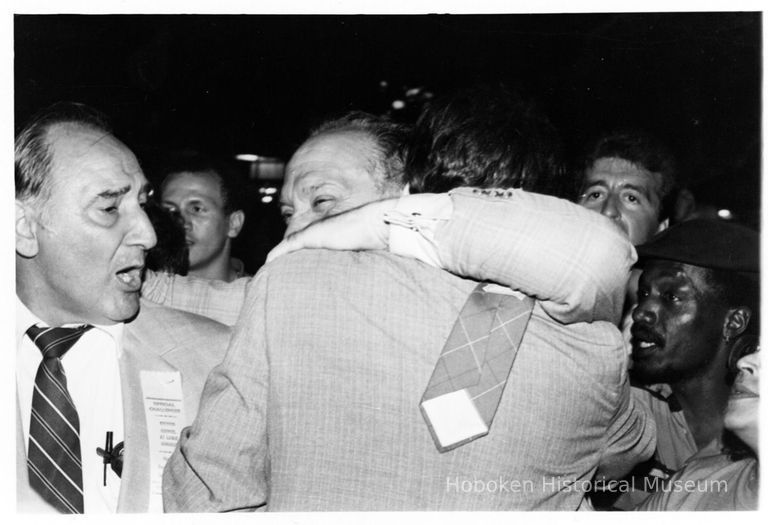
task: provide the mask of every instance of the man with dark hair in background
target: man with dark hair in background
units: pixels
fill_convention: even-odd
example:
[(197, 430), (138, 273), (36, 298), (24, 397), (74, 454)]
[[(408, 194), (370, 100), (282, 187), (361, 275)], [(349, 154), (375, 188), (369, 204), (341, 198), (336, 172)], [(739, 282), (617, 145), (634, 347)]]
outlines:
[(180, 428), (194, 417), (205, 377), (222, 356), (229, 337), (229, 329), (209, 319), (144, 302), (139, 298), (146, 252), (155, 245), (156, 236), (143, 208), (150, 195), (149, 185), (134, 154), (111, 133), (100, 113), (80, 104), (60, 103), (35, 115), (15, 137), (16, 220), (16, 386), (17, 401), (16, 486), (19, 512), (101, 513), (162, 511), (159, 476)]
[[(424, 260), (459, 273), (468, 268), (502, 268), (497, 280), (539, 300), (530, 302), (532, 310), (513, 365), (491, 390), (509, 384), (483, 437), (467, 438), (472, 409), (486, 390), (447, 413), (431, 411), (429, 431), (418, 405), (453, 325), (468, 296), (486, 287), (416, 261), (383, 252), (304, 250), (268, 264), (252, 282), (226, 361), (210, 376), (199, 419), (186, 432), (165, 473), (166, 510), (185, 511), (241, 509), (267, 505), (270, 510), (425, 510), (578, 509), (584, 502), (584, 485), (597, 473), (616, 477), (650, 455), (654, 445), (653, 422), (630, 398), (621, 337), (616, 327), (634, 249), (610, 221), (564, 200), (517, 190), (491, 189), (522, 184), (531, 189), (550, 188), (550, 172), (538, 171), (553, 150), (497, 143), (485, 151), (475, 142), (486, 135), (500, 107), (515, 108), (504, 115), (523, 129), (532, 123), (513, 105), (507, 105), (504, 92), (486, 93), (471, 111), (451, 115), (451, 98), (435, 100), (416, 126), (432, 126), (431, 111), (447, 122), (465, 122), (442, 135), (448, 142), (474, 144), (462, 154), (449, 147), (434, 158), (447, 159), (448, 172), (460, 174), (447, 183), (448, 187), (469, 176), (486, 188), (385, 200), (323, 220), (287, 239), (300, 242), (306, 232), (332, 229), (325, 248), (356, 241), (332, 225), (351, 216), (353, 224), (398, 254), (420, 254)], [(465, 480), (502, 483), (504, 478), (526, 485), (525, 491), (466, 490), (459, 488)], [(437, 175), (424, 178), (423, 192), (442, 179)], [(438, 428), (462, 434), (450, 442)], [(446, 129), (439, 123), (426, 138)], [(498, 164), (483, 166), (486, 158), (494, 158)]]
[(201, 278), (228, 282), (247, 275), (242, 261), (231, 256), (232, 244), (244, 226), (245, 214), (238, 201), (240, 194), (234, 173), (230, 173), (223, 164), (199, 154), (192, 153), (176, 156), (171, 164), (165, 169), (166, 175), (160, 187), (160, 200), (165, 207), (181, 216), (184, 222), (187, 244), (189, 248), (189, 274)]
[(625, 231), (633, 245), (637, 246), (650, 240), (654, 235), (667, 228), (672, 217), (677, 193), (677, 169), (673, 154), (656, 138), (642, 131), (617, 131), (603, 136), (595, 142), (584, 160), (580, 195), (577, 202), (612, 219)]

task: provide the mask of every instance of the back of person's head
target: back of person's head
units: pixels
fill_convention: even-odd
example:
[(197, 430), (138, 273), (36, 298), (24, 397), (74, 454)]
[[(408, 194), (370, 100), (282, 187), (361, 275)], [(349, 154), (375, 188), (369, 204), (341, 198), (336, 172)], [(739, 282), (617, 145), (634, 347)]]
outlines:
[(670, 149), (656, 137), (646, 131), (631, 129), (620, 129), (608, 133), (601, 136), (592, 144), (584, 158), (582, 169), (582, 185), (587, 171), (601, 158), (618, 158), (629, 162), (640, 168), (660, 175), (659, 198), (660, 206), (658, 218), (660, 222), (672, 217), (678, 189), (676, 160)]
[(16, 134), (15, 145), (15, 199), (24, 200), (40, 198), (44, 201), (50, 194), (50, 171), (53, 160), (53, 152), (48, 139), (48, 130), (57, 125), (74, 125), (92, 129), (108, 135), (112, 132), (105, 115), (95, 109), (81, 103), (69, 102), (58, 102), (40, 111), (30, 118)]
[(209, 176), (216, 181), (219, 187), (223, 204), (223, 210), (225, 214), (230, 214), (235, 211), (243, 209), (242, 195), (243, 193), (238, 174), (232, 166), (223, 160), (192, 150), (183, 150), (168, 154), (163, 161), (159, 170), (161, 177), (160, 192), (161, 196), (168, 183), (176, 176), (182, 173), (193, 173)]
[(157, 244), (147, 251), (145, 263), (147, 269), (157, 272), (164, 272), (182, 275), (186, 275), (189, 268), (189, 255), (185, 235), (183, 220), (176, 212), (172, 212), (159, 204), (154, 199), (150, 199), (145, 206), (145, 211), (155, 231), (157, 238)]
[(565, 186), (565, 170), (558, 133), (550, 121), (527, 100), (502, 86), (489, 86), (485, 85), (461, 90), (432, 100), (425, 107), (418, 119), (406, 154), (406, 179), (411, 193), (440, 193), (462, 186), (489, 188), (520, 188), (529, 191), (558, 196), (569, 196), (570, 188)]
[(382, 194), (386, 193), (393, 188), (401, 189), (404, 185), (403, 178), (404, 165), (403, 152), (411, 128), (407, 125), (395, 122), (386, 117), (373, 115), (362, 111), (352, 111), (341, 116), (324, 122), (310, 132), (309, 139), (322, 134), (338, 132), (358, 132), (369, 136), (372, 141), (375, 150), (376, 156), (372, 161), (369, 172), (373, 175), (377, 185), (382, 189)]

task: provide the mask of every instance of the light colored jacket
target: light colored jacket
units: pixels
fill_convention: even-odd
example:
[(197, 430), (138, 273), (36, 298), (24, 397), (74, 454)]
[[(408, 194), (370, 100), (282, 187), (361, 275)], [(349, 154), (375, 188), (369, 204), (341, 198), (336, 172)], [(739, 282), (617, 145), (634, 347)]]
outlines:
[[(510, 270), (521, 283), (540, 282), (567, 299), (562, 314), (590, 317), (593, 322), (560, 323), (537, 301), (489, 435), (446, 453), (438, 453), (418, 408), (420, 400), (448, 334), (475, 282), (409, 259), (382, 252), (338, 252), (306, 250), (284, 256), (262, 269), (249, 285), (244, 305), (225, 361), (213, 371), (207, 383), (196, 423), (185, 431), (164, 475), (164, 502), (170, 511), (216, 511), (266, 507), (270, 510), (442, 510), (577, 509), (583, 504), (586, 485), (601, 465), (619, 471), (649, 457), (655, 445), (653, 420), (630, 398), (622, 336), (611, 321), (615, 313), (613, 297), (622, 301), (625, 280), (635, 252), (619, 235), (609, 236), (596, 256), (589, 244), (596, 228), (611, 228), (600, 215), (571, 205), (566, 206), (575, 248), (565, 255), (540, 251), (541, 265), (515, 265), (514, 258), (541, 245), (536, 235), (518, 235), (518, 230), (539, 224), (534, 216), (517, 227), (489, 229), (489, 223), (503, 223), (518, 204), (512, 196), (453, 194), (454, 217), (434, 235), (439, 244), (443, 238), (458, 239), (456, 249), (439, 250), (451, 269), (482, 265)], [(532, 275), (550, 267), (563, 271), (545, 277)], [(590, 276), (579, 283), (571, 280), (582, 273)], [(605, 265), (592, 269), (592, 256)]]

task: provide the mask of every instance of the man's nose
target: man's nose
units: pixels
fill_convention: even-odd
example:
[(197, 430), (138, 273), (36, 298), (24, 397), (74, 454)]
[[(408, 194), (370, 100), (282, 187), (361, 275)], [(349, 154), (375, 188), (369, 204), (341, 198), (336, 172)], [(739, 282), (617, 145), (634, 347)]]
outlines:
[(615, 220), (621, 217), (619, 206), (617, 201), (617, 197), (613, 195), (608, 195), (605, 200), (600, 211), (601, 214)]
[(184, 211), (180, 211), (180, 215), (182, 220), (185, 232), (190, 232), (192, 229), (192, 222), (188, 213)]
[(749, 375), (758, 375), (759, 367), (759, 352), (756, 352), (745, 355), (738, 360), (736, 365), (739, 371)]
[(658, 316), (653, 301), (646, 299), (639, 302), (632, 314), (632, 318), (635, 323), (642, 323), (648, 325), (653, 325), (657, 322)]
[(137, 245), (147, 250), (155, 246), (157, 242), (157, 239), (155, 231), (147, 215), (144, 210), (140, 208), (131, 226), (131, 228), (127, 237), (127, 242), (132, 245)]

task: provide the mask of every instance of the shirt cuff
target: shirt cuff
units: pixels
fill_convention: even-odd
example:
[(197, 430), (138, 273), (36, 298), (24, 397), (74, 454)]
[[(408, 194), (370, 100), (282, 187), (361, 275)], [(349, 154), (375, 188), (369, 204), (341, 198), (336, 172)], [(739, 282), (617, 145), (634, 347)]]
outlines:
[(389, 225), (389, 251), (394, 254), (414, 258), (438, 268), (442, 268), (434, 238), (437, 227), (452, 218), (453, 206), (451, 198), (448, 194), (417, 194), (402, 196), (394, 209), (384, 214), (384, 222)]

